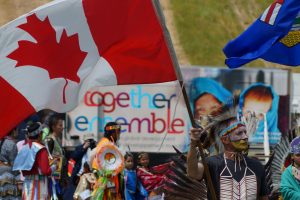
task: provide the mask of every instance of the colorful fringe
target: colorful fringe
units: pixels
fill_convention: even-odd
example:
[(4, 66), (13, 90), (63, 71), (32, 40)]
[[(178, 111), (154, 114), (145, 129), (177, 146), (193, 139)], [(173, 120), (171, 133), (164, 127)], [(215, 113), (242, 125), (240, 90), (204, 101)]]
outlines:
[(25, 200), (46, 200), (50, 199), (50, 197), (48, 189), (48, 181), (47, 177), (39, 175), (29, 175), (31, 176), (26, 176), (24, 182), (23, 186), (23, 190), (22, 199)]

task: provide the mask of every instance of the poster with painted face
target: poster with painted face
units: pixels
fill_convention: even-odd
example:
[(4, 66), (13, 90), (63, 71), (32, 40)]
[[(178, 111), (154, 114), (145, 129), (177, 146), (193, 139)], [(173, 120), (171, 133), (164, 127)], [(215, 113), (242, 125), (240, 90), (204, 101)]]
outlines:
[[(93, 134), (95, 140), (99, 140), (103, 133), (103, 128), (107, 122), (114, 121), (121, 124), (121, 133), (119, 142), (119, 146), (128, 152), (128, 146), (132, 152), (138, 152), (142, 151), (151, 152), (155, 152), (174, 153), (173, 145), (182, 151), (187, 152), (190, 139), (188, 133), (191, 127), (190, 120), (188, 116), (185, 103), (182, 96), (181, 89), (177, 82), (159, 84), (101, 87), (95, 88), (87, 92), (84, 96), (83, 102), (74, 110), (67, 113), (68, 119), (67, 133), (63, 141), (65, 146), (70, 146), (74, 145), (73, 137), (76, 136), (83, 139), (86, 134)], [(246, 69), (232, 70), (221, 68), (188, 67), (181, 69), (182, 71), (191, 106), (196, 120), (204, 122), (209, 118), (217, 115), (221, 106), (232, 98), (232, 94), (239, 93), (244, 101), (240, 102), (240, 112), (246, 114), (255, 110), (258, 116), (262, 119), (265, 113), (269, 136), (270, 144), (275, 144), (279, 140), (281, 133), (285, 133), (288, 129), (289, 109), (288, 72), (283, 70), (263, 69), (265, 70), (253, 69)], [(258, 82), (266, 86), (266, 94), (271, 91), (271, 95), (266, 95), (263, 99), (253, 100), (252, 90), (256, 91), (255, 86), (259, 85)], [(260, 131), (264, 129), (264, 123), (258, 125), (257, 134), (250, 137), (250, 141), (260, 143), (264, 142)]]
[(278, 115), (279, 97), (278, 95), (271, 85), (269, 85), (262, 83), (254, 83), (242, 91), (240, 95), (240, 103), (239, 101), (240, 111), (241, 115), (247, 118), (251, 113), (255, 113), (258, 120), (258, 123), (256, 131), (250, 138), (250, 142), (259, 143), (264, 140), (264, 132), (268, 132), (269, 142), (271, 144), (275, 144), (279, 142), (281, 137), (281, 133), (278, 127)]
[(218, 115), (219, 108), (233, 97), (233, 93), (240, 96), (239, 105), (239, 115), (246, 117), (254, 112), (257, 119), (257, 127), (256, 132), (249, 136), (249, 142), (253, 144), (258, 143), (264, 143), (264, 133), (268, 132), (268, 138), (270, 146), (277, 144), (280, 140), (282, 133), (287, 132), (289, 125), (289, 72), (285, 70), (273, 69), (242, 69), (232, 70), (221, 68), (182, 68), (182, 72), (185, 79), (189, 94), (190, 103), (193, 110), (195, 119), (202, 119), (199, 121), (206, 123), (203, 119)]

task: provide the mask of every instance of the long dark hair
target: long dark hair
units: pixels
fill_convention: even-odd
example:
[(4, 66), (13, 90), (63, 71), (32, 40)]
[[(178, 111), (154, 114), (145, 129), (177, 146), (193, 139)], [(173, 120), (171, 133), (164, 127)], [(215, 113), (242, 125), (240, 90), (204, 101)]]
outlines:
[(58, 124), (56, 123), (60, 122), (58, 121), (63, 119), (57, 114), (55, 114), (51, 116), (49, 120), (49, 130), (51, 134), (53, 132), (53, 128), (52, 127), (56, 125)]

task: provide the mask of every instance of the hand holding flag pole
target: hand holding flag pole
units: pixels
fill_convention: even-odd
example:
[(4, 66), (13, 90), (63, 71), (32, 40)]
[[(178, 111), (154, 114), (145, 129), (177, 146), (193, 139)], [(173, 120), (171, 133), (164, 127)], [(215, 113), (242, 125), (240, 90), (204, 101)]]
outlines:
[[(170, 35), (165, 24), (164, 16), (160, 6), (159, 0), (153, 0), (156, 11), (163, 29), (164, 34), (171, 56), (175, 72), (178, 80), (181, 87), (184, 100), (187, 108), (188, 114), (192, 124), (192, 127), (197, 128), (199, 127), (194, 118), (191, 107), (189, 102), (187, 93), (184, 86), (184, 82), (176, 55), (175, 51), (173, 47)], [(202, 143), (199, 141), (197, 145), (199, 150), (203, 165), (204, 165), (204, 172), (207, 183), (209, 193), (210, 191), (211, 198), (212, 200), (216, 200), (216, 194), (212, 182), (210, 174), (207, 163), (205, 161), (205, 155), (203, 149)]]

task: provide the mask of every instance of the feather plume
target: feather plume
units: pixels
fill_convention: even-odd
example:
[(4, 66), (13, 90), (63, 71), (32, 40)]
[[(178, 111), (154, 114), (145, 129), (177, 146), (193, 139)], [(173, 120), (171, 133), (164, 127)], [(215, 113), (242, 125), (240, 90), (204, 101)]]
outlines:
[(279, 194), (279, 190), (281, 179), (281, 175), (284, 169), (284, 166), (285, 162), (289, 155), (290, 151), (290, 143), (289, 136), (285, 135), (286, 136), (282, 136), (280, 143), (277, 144), (274, 149), (272, 155), (269, 160), (266, 164), (265, 167), (266, 179), (267, 185), (271, 191), (271, 196), (270, 194), (269, 199), (278, 199)]
[(165, 199), (168, 200), (206, 200), (207, 198), (207, 188), (206, 184), (204, 180), (199, 181), (191, 178), (187, 176), (186, 171), (186, 158), (179, 150), (174, 147), (174, 149), (176, 149), (177, 154), (177, 158), (173, 158), (174, 164), (175, 165), (170, 168), (172, 172), (172, 173), (167, 174), (168, 179), (167, 180), (164, 187)]

